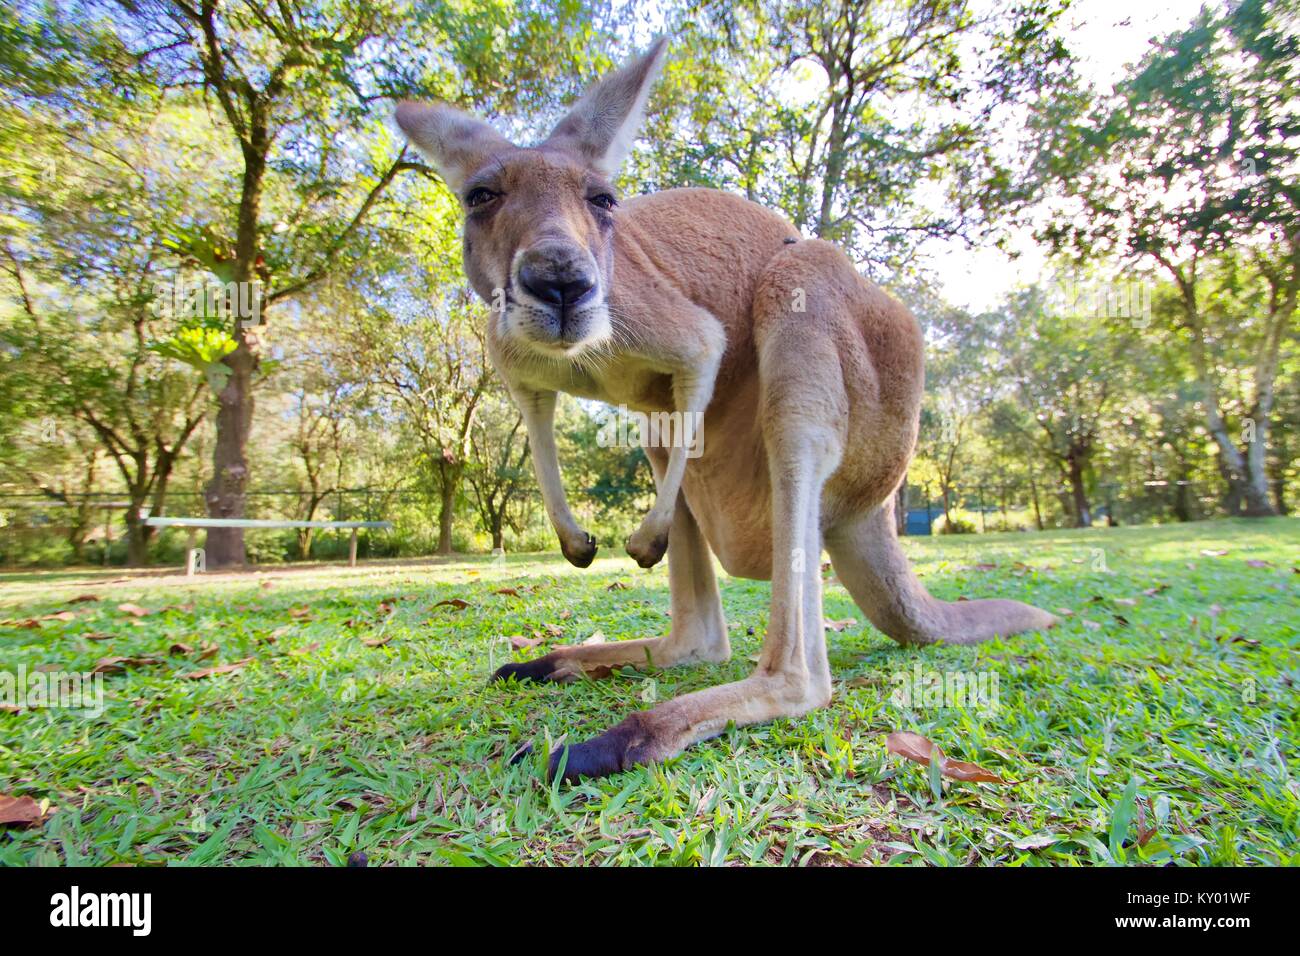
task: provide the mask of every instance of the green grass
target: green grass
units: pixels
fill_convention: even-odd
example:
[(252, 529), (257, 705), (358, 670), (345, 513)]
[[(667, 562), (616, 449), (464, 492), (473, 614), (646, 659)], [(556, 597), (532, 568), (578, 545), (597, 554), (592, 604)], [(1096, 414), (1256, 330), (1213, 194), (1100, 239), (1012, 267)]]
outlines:
[[(553, 556), (272, 572), (229, 578), (127, 578), (119, 572), (6, 576), (0, 583), (0, 619), (25, 619), (70, 608), (76, 619), (0, 629), (0, 671), (41, 665), (84, 672), (105, 656), (158, 657), (161, 662), (106, 677), (106, 711), (97, 718), (47, 707), (0, 714), (0, 792), (49, 800), (55, 809), (40, 826), (0, 828), (0, 864), (339, 864), (363, 850), (372, 864), (463, 863), (642, 864), (1289, 864), (1300, 862), (1297, 711), (1300, 521), (1280, 520), (906, 541), (906, 546), (936, 596), (1009, 596), (1074, 613), (1053, 631), (960, 648), (900, 649), (869, 626), (834, 579), (827, 585), (827, 617), (860, 622), (828, 637), (837, 692), (830, 708), (806, 717), (731, 730), (664, 764), (577, 786), (543, 784), (544, 755), (563, 734), (582, 740), (648, 703), (744, 675), (758, 651), (767, 616), (767, 584), (721, 578), (734, 652), (733, 661), (560, 686), (487, 686), (497, 665), (602, 631), (611, 640), (666, 632), (667, 575), (611, 556), (580, 572)], [(903, 706), (893, 700), (894, 680), (918, 666), (925, 672), (973, 672), (997, 677), (997, 709)], [(885, 735), (909, 729), (1013, 782), (1002, 786), (942, 780), (886, 751)], [(500, 637), (544, 632), (549, 624), (564, 632), (537, 649), (513, 653)], [(251, 657), (238, 672), (189, 681), (185, 672)], [(209, 660), (167, 654), (178, 643), (219, 648)], [(168, 610), (136, 619), (116, 609), (123, 601)], [(471, 602), (463, 611), (435, 604), (450, 597)], [(518, 597), (493, 593), (506, 586), (535, 589)], [(511, 757), (529, 742), (533, 752), (512, 765)], [(100, 601), (68, 604), (87, 591)]]

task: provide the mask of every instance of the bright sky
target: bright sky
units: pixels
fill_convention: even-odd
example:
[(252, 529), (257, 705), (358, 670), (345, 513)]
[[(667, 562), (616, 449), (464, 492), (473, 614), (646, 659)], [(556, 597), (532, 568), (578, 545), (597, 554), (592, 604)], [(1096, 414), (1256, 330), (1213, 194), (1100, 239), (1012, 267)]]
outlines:
[[(1066, 42), (1079, 59), (1078, 72), (1099, 88), (1109, 89), (1124, 75), (1126, 65), (1140, 61), (1153, 37), (1163, 36), (1189, 23), (1201, 7), (1204, 0), (1078, 0), (1066, 18)], [(1003, 295), (1017, 286), (1042, 280), (1048, 270), (1043, 256), (1027, 234), (1015, 236), (1011, 247), (1022, 254), (1016, 260), (996, 249), (966, 249), (962, 243), (932, 243), (928, 249), (931, 266), (938, 277), (945, 297), (951, 302), (977, 311), (993, 307)]]

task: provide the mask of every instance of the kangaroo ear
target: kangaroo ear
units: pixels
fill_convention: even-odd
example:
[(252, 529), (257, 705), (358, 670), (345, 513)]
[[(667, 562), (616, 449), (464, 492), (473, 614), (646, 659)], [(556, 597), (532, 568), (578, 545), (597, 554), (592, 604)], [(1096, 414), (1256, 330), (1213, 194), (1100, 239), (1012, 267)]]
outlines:
[(588, 90), (548, 137), (544, 145), (555, 146), (575, 151), (608, 178), (615, 176), (635, 140), (649, 93), (662, 66), (667, 46), (666, 37), (657, 38), (645, 54), (632, 60)]
[(397, 123), (410, 140), (431, 162), (452, 191), (458, 193), (465, 179), (496, 153), (513, 148), (509, 142), (485, 123), (445, 104), (404, 101), (396, 105), (395, 116)]

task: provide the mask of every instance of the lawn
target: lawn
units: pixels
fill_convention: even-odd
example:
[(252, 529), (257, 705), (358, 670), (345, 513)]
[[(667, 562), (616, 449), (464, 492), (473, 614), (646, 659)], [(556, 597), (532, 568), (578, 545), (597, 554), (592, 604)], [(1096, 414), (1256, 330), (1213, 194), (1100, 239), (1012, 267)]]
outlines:
[[(855, 622), (828, 634), (837, 692), (830, 709), (802, 718), (734, 729), (664, 764), (577, 786), (543, 783), (545, 754), (565, 733), (577, 741), (658, 700), (744, 675), (758, 652), (767, 614), (768, 585), (721, 577), (734, 654), (731, 662), (544, 686), (487, 685), (495, 666), (601, 633), (611, 640), (666, 632), (667, 571), (640, 571), (620, 552), (580, 572), (551, 555), (275, 570), (239, 576), (128, 576), (119, 571), (0, 575), (0, 671), (90, 671), (102, 657), (131, 658), (104, 678), (105, 710), (98, 716), (52, 708), (0, 709), (0, 792), (50, 802), (40, 823), (0, 828), (0, 864), (343, 864), (363, 852), (371, 864), (1162, 864), (1292, 864), (1300, 862), (1300, 722), (1295, 685), (1300, 678), (1300, 520), (1276, 520), (907, 540), (906, 545), (931, 591), (941, 597), (1012, 596), (1067, 615), (1055, 630), (963, 648), (900, 649), (872, 628), (827, 571), (827, 618)], [(885, 749), (886, 735), (901, 729), (927, 736), (950, 757), (979, 764), (1007, 783), (950, 781)], [(947, 706), (929, 697), (897, 700), (900, 678), (927, 682), (957, 673), (995, 679), (996, 707)], [(508, 636), (542, 639), (536, 646), (514, 651)], [(238, 663), (224, 674), (186, 675)]]

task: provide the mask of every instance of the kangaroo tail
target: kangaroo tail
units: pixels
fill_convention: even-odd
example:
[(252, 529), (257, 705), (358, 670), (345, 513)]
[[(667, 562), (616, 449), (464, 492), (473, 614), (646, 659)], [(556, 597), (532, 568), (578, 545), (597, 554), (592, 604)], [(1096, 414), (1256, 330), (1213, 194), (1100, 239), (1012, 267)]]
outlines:
[(932, 597), (917, 577), (899, 543), (889, 502), (855, 525), (829, 534), (825, 543), (837, 576), (873, 625), (900, 644), (929, 644), (933, 643), (972, 644), (1000, 636), (1053, 627), (1057, 617), (1032, 606), (1012, 600), (993, 599), (947, 602)]

